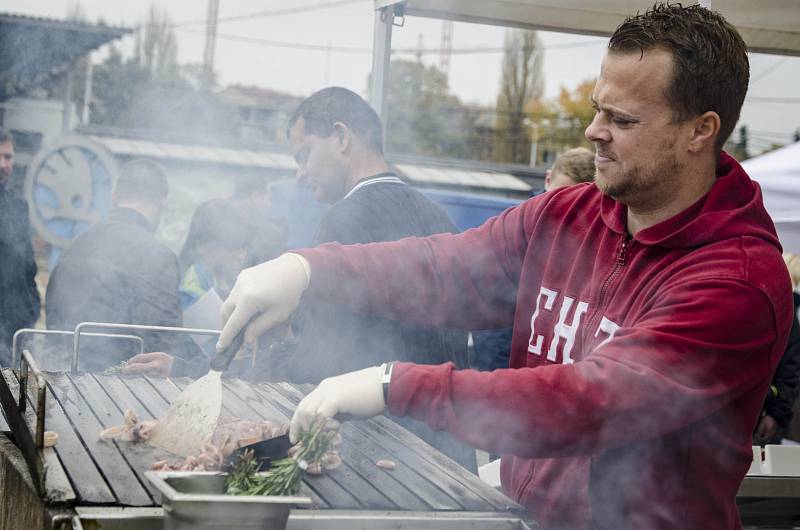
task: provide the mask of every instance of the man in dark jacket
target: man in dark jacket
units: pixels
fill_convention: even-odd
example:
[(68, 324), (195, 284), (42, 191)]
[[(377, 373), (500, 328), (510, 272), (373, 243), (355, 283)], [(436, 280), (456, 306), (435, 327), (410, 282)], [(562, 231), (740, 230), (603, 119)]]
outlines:
[[(298, 165), (297, 176), (299, 183), (310, 186), (319, 202), (334, 203), (322, 219), (315, 242), (368, 243), (457, 231), (441, 207), (399, 179), (390, 169), (382, 154), (382, 128), (379, 117), (361, 97), (345, 88), (331, 87), (317, 92), (301, 103), (290, 119), (287, 132)], [(261, 378), (316, 383), (327, 377), (397, 358), (424, 364), (436, 364), (451, 361), (458, 367), (466, 367), (467, 331), (407, 323), (354, 311), (339, 304), (318, 303), (303, 304), (294, 315), (292, 324), (297, 337), (287, 355), (275, 356), (273, 348), (257, 362)], [(422, 422), (401, 418), (402, 424), (467, 468), (476, 470), (474, 449), (457, 441), (447, 433), (434, 431)], [(142, 364), (168, 362), (164, 356), (140, 356)], [(180, 373), (186, 367), (178, 361), (172, 373)], [(140, 371), (137, 367), (129, 366), (130, 370)], [(188, 373), (198, 375), (192, 368)]]
[[(442, 208), (398, 178), (383, 157), (382, 126), (376, 113), (360, 96), (344, 88), (331, 87), (319, 91), (307, 98), (295, 111), (289, 121), (287, 133), (298, 166), (297, 178), (300, 183), (310, 186), (319, 202), (332, 204), (320, 223), (316, 238), (316, 244), (332, 242), (349, 244), (391, 241), (413, 236), (421, 237), (444, 232), (454, 233), (457, 229)], [(318, 302), (301, 304), (293, 319), (293, 326), (297, 335), (296, 349), (288, 366), (287, 380), (318, 383), (324, 378), (401, 357), (422, 364), (436, 364), (451, 361), (460, 369), (466, 366), (467, 331), (413, 324), (352, 310), (339, 304)], [(458, 442), (447, 433), (434, 431), (422, 422), (401, 418), (403, 425), (469, 469), (476, 470), (474, 449)]]
[[(124, 165), (114, 191), (114, 208), (107, 219), (92, 227), (75, 239), (62, 255), (50, 278), (46, 296), (47, 328), (71, 330), (80, 322), (89, 321), (142, 324), (165, 326), (180, 326), (182, 322), (179, 293), (180, 269), (176, 255), (153, 235), (165, 208), (168, 193), (166, 176), (160, 165), (148, 160), (133, 160)], [(134, 354), (130, 344), (117, 340), (87, 338), (82, 341), (78, 368), (87, 371), (101, 370), (125, 361)], [(182, 356), (189, 343), (181, 336), (156, 332), (141, 334), (145, 341), (145, 351), (167, 351)]]
[(33, 255), (27, 203), (9, 192), (7, 186), (13, 170), (15, 153), (13, 139), (8, 130), (0, 126), (0, 363), (6, 367), (11, 363), (10, 349), (14, 333), (20, 328), (31, 327), (39, 317), (40, 307), (40, 298), (35, 282), (37, 267)]
[[(382, 128), (378, 116), (361, 97), (344, 88), (332, 87), (318, 91), (302, 103), (290, 118), (287, 132), (298, 165), (297, 180), (311, 188), (319, 202), (333, 204), (322, 219), (316, 235), (316, 244), (334, 242), (349, 244), (392, 241), (412, 236), (422, 237), (438, 233), (455, 233), (456, 229), (443, 208), (399, 179), (391, 170), (382, 153)], [(317, 382), (326, 377), (395, 358), (402, 358), (425, 364), (434, 364), (451, 361), (459, 368), (466, 367), (466, 331), (421, 326), (351, 311), (340, 306), (317, 302), (313, 304), (303, 304), (293, 318), (293, 324), (298, 334), (297, 352), (304, 361), (292, 363), (290, 380)]]

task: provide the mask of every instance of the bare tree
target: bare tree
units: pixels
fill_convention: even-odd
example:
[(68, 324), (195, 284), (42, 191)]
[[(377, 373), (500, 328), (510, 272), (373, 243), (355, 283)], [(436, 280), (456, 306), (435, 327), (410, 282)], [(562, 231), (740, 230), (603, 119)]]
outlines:
[(512, 29), (506, 33), (500, 92), (498, 96), (497, 106), (498, 114), (496, 125), (501, 144), (497, 151), (499, 161), (521, 163), (528, 161), (530, 141), (525, 123), (525, 106), (542, 97), (544, 86), (544, 77), (542, 71), (544, 52), (536, 31)]
[(139, 65), (152, 77), (163, 78), (167, 77), (177, 69), (177, 43), (172, 23), (166, 11), (151, 4), (146, 21), (137, 34), (136, 51), (136, 58)]

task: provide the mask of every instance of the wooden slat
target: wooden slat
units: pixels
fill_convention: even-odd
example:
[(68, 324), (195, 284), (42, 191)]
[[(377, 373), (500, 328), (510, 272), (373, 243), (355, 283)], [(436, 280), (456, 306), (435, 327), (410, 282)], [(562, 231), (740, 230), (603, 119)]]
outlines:
[[(122, 397), (114, 392), (115, 384), (107, 384), (105, 389), (97, 378), (108, 381), (117, 377), (85, 374), (76, 376), (69, 376), (73, 383), (77, 387), (88, 403), (103, 428), (124, 425), (124, 410), (132, 409), (143, 420), (152, 418), (140, 403), (136, 402), (134, 396)], [(173, 455), (160, 449), (141, 443), (119, 441), (105, 442), (113, 444), (122, 455), (128, 466), (132, 470), (151, 498), (150, 506), (159, 506), (160, 495), (144, 474), (154, 462), (168, 458)], [(116, 388), (126, 393), (128, 388), (118, 383)]]
[[(398, 459), (417, 468), (429, 484), (440, 489), (458, 501), (464, 510), (473, 511), (488, 511), (501, 510), (505, 511), (519, 507), (509, 499), (489, 486), (431, 446), (399, 425), (385, 417), (378, 417), (366, 422), (352, 422), (352, 427), (358, 431), (355, 439), (366, 436), (382, 445), (389, 458), (399, 464)], [(296, 405), (304, 395), (290, 384), (279, 383), (271, 385), (288, 398)]]
[[(75, 381), (89, 399), (98, 399), (98, 404), (94, 406), (98, 417), (106, 427), (124, 424), (124, 411), (129, 409), (134, 411), (141, 420), (151, 420), (155, 418), (150, 411), (130, 390), (118, 376), (93, 374)], [(154, 500), (152, 505), (159, 505), (160, 494), (144, 475), (145, 471), (149, 470), (153, 463), (160, 460), (178, 458), (163, 450), (143, 443), (123, 442), (114, 442), (125, 457), (129, 465), (136, 473), (140, 480)]]
[(155, 419), (163, 417), (168, 407), (168, 403), (144, 377), (122, 377), (121, 380), (137, 398), (141, 402), (146, 406)]
[[(381, 490), (396, 508), (386, 505), (383, 509), (420, 510), (457, 510), (462, 508), (455, 498), (446, 495), (436, 488), (419, 487), (427, 484), (423, 477), (407, 468), (402, 470), (387, 471), (377, 467), (375, 463), (378, 459), (387, 457), (383, 452), (380, 442), (369, 441), (359, 436), (353, 436), (353, 432), (348, 425), (341, 430), (343, 441), (340, 447), (344, 461), (361, 480)], [(279, 388), (272, 384), (254, 385), (254, 389), (268, 402), (281, 409), (290, 417), (296, 405), (282, 395)]]
[(85, 447), (119, 503), (128, 506), (149, 506), (153, 504), (153, 500), (114, 443), (99, 440), (98, 433), (105, 428), (91, 410), (91, 403), (87, 401), (79, 390), (65, 374), (48, 374), (50, 388), (54, 393), (71, 424), (77, 432)]
[(45, 426), (46, 430), (58, 432), (59, 438), (54, 448), (64, 468), (81, 503), (100, 504), (108, 504), (116, 502), (116, 498), (106, 482), (103, 476), (97, 468), (91, 454), (73, 428), (60, 403), (54, 396), (50, 387), (47, 392), (46, 403)]

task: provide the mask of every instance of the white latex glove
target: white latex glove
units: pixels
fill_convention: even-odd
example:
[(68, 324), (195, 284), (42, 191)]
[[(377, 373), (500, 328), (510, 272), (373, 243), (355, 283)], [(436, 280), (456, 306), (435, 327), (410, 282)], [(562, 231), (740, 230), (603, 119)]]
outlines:
[(298, 254), (286, 253), (277, 258), (244, 270), (240, 273), (230, 294), (221, 307), (223, 326), (216, 349), (220, 352), (231, 342), (240, 330), (246, 326), (245, 341), (250, 342), (275, 326), (287, 320), (298, 305), (302, 294), (308, 286), (310, 279), (310, 267), (307, 260)]
[(368, 418), (379, 414), (384, 411), (386, 405), (384, 399), (382, 381), (384, 370), (382, 366), (376, 366), (325, 379), (307, 396), (299, 404), (292, 418), (290, 428), (290, 439), (294, 444), (299, 438), (299, 434), (321, 418), (329, 428), (337, 429), (339, 424), (335, 416), (349, 416), (355, 418)]

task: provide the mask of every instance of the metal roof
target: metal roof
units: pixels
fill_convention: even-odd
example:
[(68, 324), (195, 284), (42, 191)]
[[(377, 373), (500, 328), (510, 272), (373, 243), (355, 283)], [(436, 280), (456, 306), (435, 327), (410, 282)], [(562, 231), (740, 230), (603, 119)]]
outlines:
[(393, 165), (397, 169), (413, 183), (450, 187), (493, 190), (505, 190), (519, 192), (529, 192), (532, 188), (528, 183), (509, 173), (474, 170), (463, 168), (433, 167), (404, 163)]
[(296, 166), (293, 157), (286, 153), (256, 151), (248, 149), (242, 149), (161, 142), (148, 140), (92, 135), (87, 136), (101, 144), (115, 155), (130, 157), (149, 157), (157, 159), (179, 160), (189, 162), (209, 163), (225, 165), (295, 170)]
[(0, 13), (0, 100), (24, 92), (52, 75), (59, 73), (72, 63), (89, 52), (112, 40), (119, 38), (132, 31), (128, 28), (116, 27), (4, 13)]
[[(86, 135), (91, 139), (101, 144), (116, 156), (133, 157), (148, 157), (164, 160), (175, 160), (196, 163), (208, 163), (234, 166), (295, 171), (296, 164), (292, 156), (285, 152), (224, 147), (216, 147), (97, 135)], [(465, 188), (475, 190), (501, 191), (527, 194), (533, 188), (530, 184), (511, 173), (506, 166), (499, 166), (495, 169), (485, 167), (475, 168), (466, 167), (466, 163), (454, 161), (449, 164), (445, 161), (415, 160), (411, 157), (401, 156), (396, 162), (390, 154), (389, 160), (398, 172), (413, 184), (450, 188)]]

